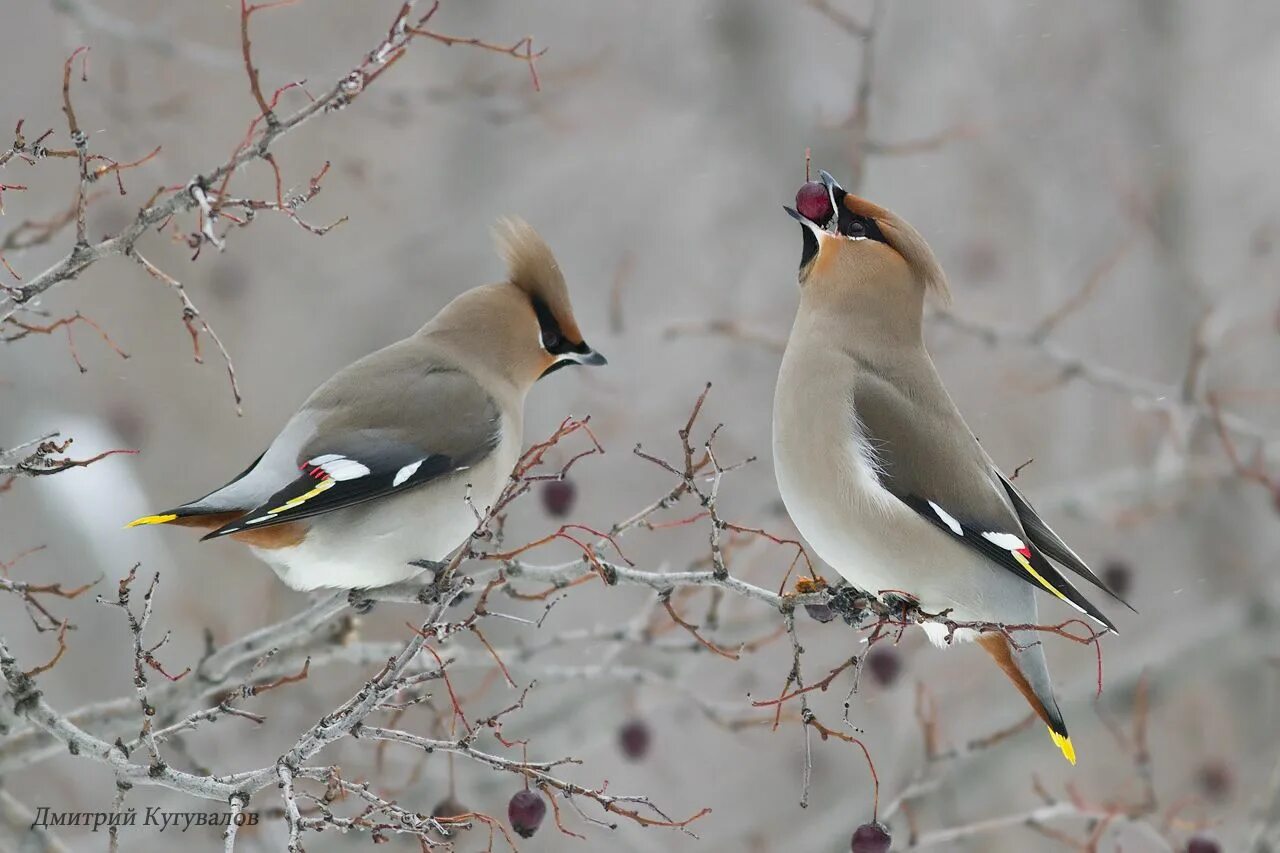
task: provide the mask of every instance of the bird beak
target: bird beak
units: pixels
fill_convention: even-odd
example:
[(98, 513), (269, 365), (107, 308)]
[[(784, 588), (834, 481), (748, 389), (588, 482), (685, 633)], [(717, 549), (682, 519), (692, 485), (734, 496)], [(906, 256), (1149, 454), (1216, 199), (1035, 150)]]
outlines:
[(591, 348), (585, 353), (576, 353), (572, 356), (574, 360), (583, 365), (588, 366), (603, 366), (608, 363), (606, 358), (600, 353)]
[[(824, 234), (828, 233), (821, 224), (813, 222), (795, 209), (789, 206), (784, 205), (783, 207), (786, 212), (808, 230), (817, 238)], [(834, 220), (835, 216), (830, 218)]]
[(832, 175), (820, 169), (819, 175), (821, 182), (827, 189), (831, 202), (832, 209), (834, 213), (828, 225), (828, 231), (834, 234), (837, 230), (841, 203), (847, 194)]
[(589, 347), (583, 343), (581, 351), (569, 351), (556, 356), (554, 361), (543, 371), (539, 378), (543, 378), (563, 368), (571, 365), (602, 366), (607, 364), (607, 359), (600, 353)]

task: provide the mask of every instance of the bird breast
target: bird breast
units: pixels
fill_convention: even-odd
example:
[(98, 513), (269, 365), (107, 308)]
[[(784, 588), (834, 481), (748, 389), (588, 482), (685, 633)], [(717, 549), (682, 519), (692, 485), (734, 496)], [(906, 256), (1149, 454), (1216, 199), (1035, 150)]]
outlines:
[(896, 573), (882, 569), (895, 544), (894, 519), (906, 508), (881, 485), (874, 449), (862, 433), (854, 408), (853, 383), (856, 372), (850, 358), (837, 350), (789, 344), (780, 370), (774, 410), (774, 449), (776, 473), (780, 494), (797, 528), (822, 559), (856, 585), (871, 592), (895, 587)]

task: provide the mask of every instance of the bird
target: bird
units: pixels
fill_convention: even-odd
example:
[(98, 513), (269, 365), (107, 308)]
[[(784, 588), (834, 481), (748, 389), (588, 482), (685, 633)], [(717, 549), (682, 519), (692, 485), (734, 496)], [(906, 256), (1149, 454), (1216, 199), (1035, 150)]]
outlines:
[(773, 408), (773, 448), (777, 485), (790, 518), (815, 552), (853, 586), (880, 597), (906, 595), (925, 613), (944, 614), (954, 623), (979, 623), (994, 630), (953, 629), (942, 620), (921, 622), (932, 643), (945, 647), (956, 641), (976, 641), (998, 664), (1048, 729), (1053, 742), (1074, 766), (1077, 756), (1052, 688), (1043, 647), (1034, 631), (995, 627), (1038, 625), (1038, 595), (1060, 599), (1112, 633), (1116, 626), (1071, 583), (1054, 561), (1127, 606), (1052, 529), (984, 450), (948, 393), (925, 346), (922, 327), (925, 294), (950, 298), (944, 270), (921, 234), (901, 217), (845, 190), (824, 171), (819, 182), (805, 182), (788, 213), (801, 224), (803, 242), (799, 273), (799, 305), (779, 369)]
[(570, 365), (604, 366), (606, 358), (586, 344), (573, 313), (564, 276), (550, 248), (533, 228), (520, 219), (503, 219), (493, 231), (508, 270), (505, 281), (476, 287), (454, 298), (414, 334), (355, 361), (318, 386), (254, 463), (225, 485), (196, 500), (130, 522), (127, 527), (168, 524), (207, 530), (203, 540), (226, 537), (245, 543), (293, 589), (371, 589), (403, 581), (439, 564), (467, 540), (477, 527), (477, 514), (497, 500), (510, 478), (522, 448), (524, 401), (534, 382)]

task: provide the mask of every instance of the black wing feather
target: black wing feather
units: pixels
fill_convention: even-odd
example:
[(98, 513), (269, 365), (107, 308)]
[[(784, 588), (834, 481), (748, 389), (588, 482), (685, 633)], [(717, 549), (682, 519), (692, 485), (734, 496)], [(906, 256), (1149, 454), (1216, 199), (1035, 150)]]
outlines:
[[(1023, 542), (1029, 553), (1028, 561), (1034, 571), (1044, 581), (1038, 581), (1009, 551), (986, 538), (982, 533), (952, 518), (961, 529), (961, 534), (956, 534), (954, 529), (936, 513), (928, 500), (914, 495), (899, 497), (909, 507), (944, 532), (959, 540), (1022, 579), (1040, 588), (1046, 588), (1060, 598), (1070, 603), (1113, 632), (1118, 632), (1113, 623), (1078, 591), (1041, 552), (1034, 542)], [(993, 533), (1006, 531), (987, 531)]]
[[(412, 475), (397, 485), (394, 480), (402, 465), (386, 470), (371, 470), (369, 474), (352, 480), (333, 480), (327, 477), (318, 479), (305, 473), (260, 505), (239, 518), (201, 538), (211, 539), (248, 529), (255, 529), (303, 519), (366, 502), (396, 492), (402, 492), (461, 468), (449, 456), (427, 456)], [(333, 483), (322, 492), (290, 507), (289, 502), (305, 496), (326, 482)], [(412, 464), (412, 459), (403, 464)]]
[(1109, 588), (1069, 546), (1044, 522), (1026, 499), (1006, 476), (999, 474), (1002, 483), (1028, 536), (1034, 545), (1046, 555), (1092, 583), (1132, 611), (1137, 612), (1130, 604)]
[[(328, 438), (307, 448), (300, 463), (300, 475), (266, 500), (243, 515), (203, 537), (211, 539), (248, 529), (255, 529), (312, 517), (418, 487), (451, 473), (466, 469), (489, 455), (499, 442), (500, 435), (495, 420), (492, 431), (460, 455), (430, 452), (417, 443), (396, 438), (382, 430), (359, 430)], [(336, 479), (325, 470), (335, 461), (348, 469)], [(351, 473), (362, 466), (368, 470), (358, 476)]]

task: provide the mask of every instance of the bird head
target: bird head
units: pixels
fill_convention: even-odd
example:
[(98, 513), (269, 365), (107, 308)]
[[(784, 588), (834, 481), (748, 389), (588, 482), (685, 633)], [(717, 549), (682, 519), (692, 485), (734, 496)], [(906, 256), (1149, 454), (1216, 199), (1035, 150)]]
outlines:
[(803, 245), (799, 271), (799, 283), (806, 290), (832, 291), (832, 296), (850, 296), (852, 291), (864, 291), (879, 298), (889, 297), (895, 292), (921, 297), (926, 290), (933, 290), (945, 298), (947, 291), (945, 275), (929, 247), (917, 230), (895, 214), (867, 200), (845, 191), (829, 173), (822, 171), (821, 182), (806, 182), (796, 194), (796, 207), (783, 208), (802, 226)]
[(594, 366), (607, 364), (606, 359), (586, 343), (575, 319), (563, 274), (549, 247), (531, 226), (519, 219), (502, 219), (495, 225), (494, 236), (509, 269), (505, 281), (468, 290), (450, 303), (419, 332), (445, 345), (469, 366), (526, 390), (537, 380), (563, 367), (577, 364)]
[(508, 265), (508, 282), (516, 287), (525, 297), (537, 323), (539, 351), (536, 358), (539, 368), (538, 379), (569, 365), (601, 366), (607, 363), (605, 357), (587, 345), (574, 316), (563, 274), (549, 247), (531, 226), (519, 219), (502, 219), (494, 229), (500, 250)]

